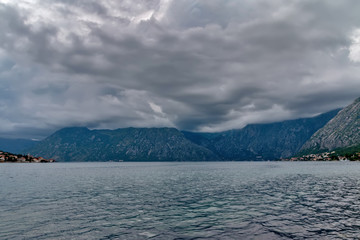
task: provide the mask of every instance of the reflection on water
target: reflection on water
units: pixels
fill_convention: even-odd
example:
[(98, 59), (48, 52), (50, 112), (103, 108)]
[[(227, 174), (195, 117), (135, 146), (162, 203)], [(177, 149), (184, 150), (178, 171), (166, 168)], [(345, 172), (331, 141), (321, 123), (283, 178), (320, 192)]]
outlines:
[(360, 237), (360, 163), (339, 162), (335, 163), (300, 163), (265, 162), (257, 163), (246, 162), (178, 163), (67, 163), (45, 164), (0, 164), (0, 239), (194, 239), (198, 238), (211, 239), (353, 239)]

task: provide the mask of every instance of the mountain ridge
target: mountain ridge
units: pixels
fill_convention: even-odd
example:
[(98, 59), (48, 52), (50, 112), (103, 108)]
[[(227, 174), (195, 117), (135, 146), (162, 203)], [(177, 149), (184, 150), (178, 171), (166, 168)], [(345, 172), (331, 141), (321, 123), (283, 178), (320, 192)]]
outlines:
[(39, 153), (46, 157), (52, 158), (62, 161), (136, 161), (191, 161), (220, 160), (211, 151), (195, 144), (186, 139), (180, 131), (174, 128), (124, 128), (112, 130), (90, 130), (86, 128), (81, 128), (77, 129), (72, 127), (59, 130), (41, 142), (34, 148), (29, 150), (30, 154)]
[[(231, 130), (219, 133), (217, 133), (209, 138), (209, 134), (193, 133), (187, 135), (191, 138), (198, 144), (208, 148), (219, 155), (225, 160), (272, 160), (289, 157), (295, 154), (312, 135), (317, 130), (322, 127), (332, 118), (337, 114), (340, 109), (337, 109), (321, 114), (311, 118), (303, 118), (273, 123), (259, 124), (251, 124), (241, 129)], [(195, 139), (194, 135), (200, 135), (200, 139)]]
[(339, 111), (338, 109), (310, 118), (306, 118), (266, 124), (253, 124), (240, 129), (216, 133), (199, 133), (180, 131), (175, 128), (121, 128), (113, 130), (90, 130), (84, 127), (69, 127), (61, 129), (31, 148), (27, 152), (62, 161), (180, 161), (209, 161), (230, 160), (234, 161), (255, 160), (273, 160), (295, 154), (312, 134), (327, 123)]

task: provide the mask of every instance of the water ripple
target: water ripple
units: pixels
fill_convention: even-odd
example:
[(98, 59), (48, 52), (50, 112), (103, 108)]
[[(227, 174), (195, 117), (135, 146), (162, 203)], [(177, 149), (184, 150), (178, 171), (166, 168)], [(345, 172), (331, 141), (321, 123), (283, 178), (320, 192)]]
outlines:
[(228, 163), (89, 163), (40, 165), (36, 164), (18, 165), (4, 164), (0, 166), (0, 239), (271, 239), (359, 239), (360, 233), (360, 164), (355, 163)]

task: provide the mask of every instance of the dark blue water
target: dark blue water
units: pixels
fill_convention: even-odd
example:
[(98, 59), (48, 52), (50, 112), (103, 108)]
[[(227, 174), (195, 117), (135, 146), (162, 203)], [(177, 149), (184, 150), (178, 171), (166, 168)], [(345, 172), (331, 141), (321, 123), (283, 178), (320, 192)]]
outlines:
[(342, 162), (331, 163), (293, 162), (268, 162), (254, 163), (250, 162), (174, 163), (124, 163), (66, 163), (44, 164), (0, 164), (0, 239), (360, 239), (360, 163)]

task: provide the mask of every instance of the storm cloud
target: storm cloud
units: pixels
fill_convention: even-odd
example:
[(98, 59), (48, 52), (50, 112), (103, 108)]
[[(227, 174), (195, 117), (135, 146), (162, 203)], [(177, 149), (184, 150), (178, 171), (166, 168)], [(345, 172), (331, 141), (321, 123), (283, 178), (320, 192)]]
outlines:
[(356, 0), (331, 1), (319, 0), (253, 0), (249, 1), (223, 0), (184, 0), (102, 1), (82, 0), (64, 1), (50, 0), (6, 1), (2, 0), (0, 6), (0, 134), (4, 136), (40, 138), (64, 126), (86, 126), (90, 128), (153, 127), (169, 126), (192, 131), (219, 131), (243, 127), (250, 123), (260, 123), (307, 117), (347, 105), (360, 95), (360, 2)]

